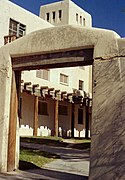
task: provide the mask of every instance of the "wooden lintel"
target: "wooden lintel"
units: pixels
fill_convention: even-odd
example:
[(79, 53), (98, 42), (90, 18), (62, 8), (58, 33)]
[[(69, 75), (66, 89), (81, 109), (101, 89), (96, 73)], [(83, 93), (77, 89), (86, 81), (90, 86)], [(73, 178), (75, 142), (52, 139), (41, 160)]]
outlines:
[(73, 50), (61, 52), (48, 53), (44, 54), (32, 55), (17, 57), (12, 57), (12, 66), (14, 70), (28, 70), (52, 68), (67, 67), (80, 66), (91, 65), (93, 62), (93, 48), (89, 49)]

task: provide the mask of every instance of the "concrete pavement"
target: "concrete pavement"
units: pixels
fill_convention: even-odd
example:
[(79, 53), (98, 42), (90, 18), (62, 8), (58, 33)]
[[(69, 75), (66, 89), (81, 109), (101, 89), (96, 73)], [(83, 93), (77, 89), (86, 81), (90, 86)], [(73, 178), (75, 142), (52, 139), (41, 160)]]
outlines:
[(39, 150), (48, 152), (56, 154), (60, 156), (62, 158), (49, 163), (44, 166), (45, 169), (55, 171), (53, 170), (60, 172), (70, 173), (82, 176), (88, 176), (89, 174), (89, 152), (86, 150), (81, 150), (64, 147), (60, 147), (52, 146), (37, 144), (38, 145), (31, 143), (27, 143), (23, 142), (22, 141), (21, 146), (29, 148), (39, 149)]
[(25, 171), (20, 171), (20, 170), (13, 172), (4, 174), (0, 174), (0, 180), (38, 180), (36, 179), (43, 180), (68, 180), (88, 180), (89, 170), (89, 152), (85, 150), (71, 149), (73, 148), (65, 147), (60, 147), (52, 146), (41, 144), (26, 143), (22, 142), (21, 145), (21, 146), (34, 149), (39, 149), (39, 150), (48, 152), (56, 154), (60, 156), (61, 158), (45, 165), (43, 168), (37, 169), (32, 169)]

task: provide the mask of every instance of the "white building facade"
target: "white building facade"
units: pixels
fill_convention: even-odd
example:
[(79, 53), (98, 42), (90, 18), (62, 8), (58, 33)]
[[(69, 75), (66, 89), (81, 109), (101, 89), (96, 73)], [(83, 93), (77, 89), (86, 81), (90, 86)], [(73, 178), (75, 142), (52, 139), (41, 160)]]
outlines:
[[(22, 72), (22, 91), (20, 103), (21, 112), (20, 115), (20, 135), (25, 136), (29, 135), (33, 136), (34, 124), (34, 98), (33, 85), (39, 84), (39, 86), (36, 90), (37, 97), (39, 95), (38, 126), (38, 131), (37, 135), (47, 136), (50, 135), (54, 135), (54, 98), (55, 91), (58, 90), (59, 103), (58, 128), (60, 136), (71, 136), (71, 131), (75, 130), (74, 131), (74, 137), (85, 137), (86, 106), (82, 103), (85, 95), (92, 97), (91, 86), (92, 76), (91, 74), (92, 70), (89, 66), (87, 67), (75, 67), (52, 69), (37, 70), (31, 71), (26, 71)], [(92, 20), (90, 15), (75, 4), (71, 0), (66, 0), (59, 2), (43, 6), (41, 6), (40, 11), (40, 17), (37, 16), (14, 4), (9, 1), (0, 0), (0, 5), (1, 9), (0, 12), (1, 34), (0, 43), (0, 47), (12, 40), (7, 39), (14, 35), (18, 38), (25, 35), (37, 30), (49, 27), (64, 25), (79, 25), (79, 26), (91, 28), (92, 24)], [(72, 113), (73, 95), (78, 97), (82, 96), (82, 100), (79, 104), (75, 104), (74, 108), (75, 112), (74, 123), (72, 123)], [(40, 89), (43, 89), (43, 97), (41, 97)], [(48, 96), (48, 92), (51, 87), (50, 96)], [(72, 95), (69, 96), (70, 92)]]

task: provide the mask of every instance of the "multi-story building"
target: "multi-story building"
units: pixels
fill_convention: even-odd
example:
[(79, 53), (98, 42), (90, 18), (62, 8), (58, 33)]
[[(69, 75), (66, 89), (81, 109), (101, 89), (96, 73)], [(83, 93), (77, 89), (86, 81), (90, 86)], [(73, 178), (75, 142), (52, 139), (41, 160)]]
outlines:
[[(57, 96), (59, 101), (58, 122), (59, 135), (64, 134), (71, 137), (71, 131), (74, 131), (73, 135), (78, 136), (85, 137), (86, 119), (86, 115), (88, 112), (85, 102), (87, 96), (91, 98), (92, 94), (91, 89), (91, 84), (92, 78), (91, 74), (92, 70), (90, 66), (85, 67), (74, 67), (66, 68), (50, 69), (46, 69), (30, 71), (26, 71), (22, 72), (22, 91), (20, 103), (20, 107), (21, 111), (20, 116), (20, 135), (33, 135), (34, 123), (34, 98), (36, 95), (39, 96), (38, 117), (38, 135), (53, 135), (55, 130), (54, 127), (54, 120), (55, 116), (54, 112), (55, 92), (59, 92)], [(40, 17), (37, 16), (14, 4), (9, 1), (1, 0), (0, 5), (1, 8), (0, 13), (1, 32), (0, 45), (1, 46), (15, 39), (23, 36), (37, 30), (44, 28), (62, 25), (77, 25), (90, 28), (92, 23), (91, 16), (71, 1), (67, 0), (43, 6), (41, 6), (40, 11)], [(74, 122), (72, 122), (72, 106), (74, 106), (75, 113)]]

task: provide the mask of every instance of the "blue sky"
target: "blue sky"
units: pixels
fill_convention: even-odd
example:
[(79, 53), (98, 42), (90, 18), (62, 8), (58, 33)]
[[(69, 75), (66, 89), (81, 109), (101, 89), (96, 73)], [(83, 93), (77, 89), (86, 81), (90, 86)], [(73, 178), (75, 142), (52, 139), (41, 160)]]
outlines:
[[(74, 2), (82, 8), (91, 14), (93, 19), (93, 27), (97, 27), (101, 28), (114, 30), (116, 32), (122, 37), (125, 37), (125, 0), (71, 0)], [(42, 5), (54, 2), (58, 2), (60, 0), (9, 0), (11, 1), (34, 13), (38, 15), (39, 13), (39, 9), (40, 5)]]

